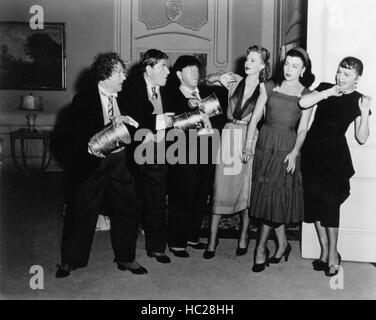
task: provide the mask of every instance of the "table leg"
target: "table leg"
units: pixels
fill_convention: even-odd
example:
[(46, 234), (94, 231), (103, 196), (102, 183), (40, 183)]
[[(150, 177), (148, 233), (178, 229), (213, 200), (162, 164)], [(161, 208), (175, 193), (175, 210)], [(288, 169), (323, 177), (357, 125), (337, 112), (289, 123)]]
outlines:
[(11, 154), (13, 162), (16, 168), (21, 171), (24, 171), (22, 167), (19, 164), (16, 155), (15, 148), (16, 138), (15, 138), (11, 136), (10, 140), (11, 144)]
[(25, 139), (21, 137), (20, 140), (21, 145), (21, 149), (22, 161), (26, 172), (30, 171), (29, 170), (27, 162), (27, 156), (25, 150)]
[[(43, 139), (43, 154), (42, 159), (41, 166), (39, 171), (44, 171), (48, 166), (52, 159), (52, 155), (50, 151), (49, 153), (49, 139)], [(47, 154), (49, 154), (49, 156), (47, 161), (46, 163)]]

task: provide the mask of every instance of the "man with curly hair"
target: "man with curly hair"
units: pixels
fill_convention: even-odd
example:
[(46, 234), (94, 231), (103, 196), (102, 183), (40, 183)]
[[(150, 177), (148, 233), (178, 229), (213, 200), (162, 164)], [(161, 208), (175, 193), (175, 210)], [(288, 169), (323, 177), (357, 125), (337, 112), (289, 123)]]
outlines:
[[(136, 262), (135, 255), (139, 221), (139, 202), (136, 194), (134, 172), (133, 157), (128, 147), (117, 149), (107, 155), (99, 154), (91, 154), (88, 145), (91, 138), (110, 124), (121, 123), (130, 117), (125, 116), (121, 99), (116, 94), (122, 90), (122, 82), (126, 79), (125, 72), (125, 64), (116, 53), (110, 52), (97, 55), (91, 67), (91, 71), (96, 80), (94, 86), (76, 94), (72, 103), (72, 118), (71, 129), (73, 138), (71, 142), (71, 159), (65, 167), (68, 185), (67, 204), (61, 247), (61, 262), (56, 273), (57, 278), (67, 277), (73, 269), (87, 266), (98, 215), (103, 209), (111, 217), (111, 241), (116, 263), (119, 270), (128, 270), (135, 274), (144, 274), (148, 271)], [(134, 127), (127, 123), (126, 127), (130, 134), (135, 131), (136, 122)]]

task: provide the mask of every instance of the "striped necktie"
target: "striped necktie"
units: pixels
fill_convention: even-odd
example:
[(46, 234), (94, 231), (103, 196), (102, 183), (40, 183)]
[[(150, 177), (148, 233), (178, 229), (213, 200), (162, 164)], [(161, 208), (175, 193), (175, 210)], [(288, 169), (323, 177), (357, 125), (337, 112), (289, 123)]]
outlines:
[(197, 91), (193, 91), (191, 94), (194, 99), (200, 100), (198, 96), (198, 95)]
[(158, 98), (157, 87), (153, 87), (151, 88), (152, 90), (152, 98), (153, 100), (157, 100)]
[(108, 107), (108, 116), (111, 121), (114, 116), (114, 100), (113, 102), (114, 97), (115, 96), (111, 95), (109, 96), (108, 97), (109, 102)]

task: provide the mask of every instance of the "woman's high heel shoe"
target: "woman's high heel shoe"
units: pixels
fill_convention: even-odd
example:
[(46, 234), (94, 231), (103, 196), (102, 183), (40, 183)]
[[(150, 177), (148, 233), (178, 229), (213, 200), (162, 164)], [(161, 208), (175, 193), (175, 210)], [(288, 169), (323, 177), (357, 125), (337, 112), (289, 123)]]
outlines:
[(341, 256), (338, 252), (338, 256), (339, 260), (338, 265), (332, 265), (325, 271), (325, 275), (329, 277), (331, 277), (337, 275), (339, 273), (339, 269), (341, 261)]
[(215, 255), (215, 251), (219, 242), (217, 238), (216, 240), (215, 247), (214, 251), (210, 251), (206, 249), (203, 254), (203, 258), (206, 259), (212, 259)]
[(239, 243), (237, 248), (236, 251), (236, 256), (242, 256), (246, 254), (247, 253), (250, 240), (249, 238), (246, 243), (246, 247), (244, 248), (240, 248), (239, 245)]
[(313, 270), (318, 271), (325, 271), (325, 272), (330, 269), (329, 268), (328, 263), (319, 259), (316, 259), (312, 262)]
[[(265, 262), (257, 264), (256, 262), (254, 264), (252, 268), (252, 271), (256, 273), (261, 272), (265, 269), (265, 266), (269, 266), (269, 261), (268, 263), (269, 257), (270, 252), (269, 251), (267, 247), (265, 250)], [(254, 261), (256, 261), (256, 251), (255, 252), (254, 257)]]
[(291, 252), (291, 245), (288, 243), (286, 247), (284, 252), (281, 257), (278, 258), (276, 257), (275, 256), (270, 258), (268, 262), (273, 264), (277, 264), (281, 262), (282, 257), (284, 257), (286, 262), (288, 261), (288, 258)]

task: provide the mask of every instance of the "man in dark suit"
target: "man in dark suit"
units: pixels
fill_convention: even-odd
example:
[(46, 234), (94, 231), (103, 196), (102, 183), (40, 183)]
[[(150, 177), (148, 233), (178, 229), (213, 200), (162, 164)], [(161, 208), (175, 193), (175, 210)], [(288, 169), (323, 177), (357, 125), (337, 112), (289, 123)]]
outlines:
[[(186, 249), (188, 246), (194, 249), (202, 250), (206, 248), (206, 244), (200, 242), (200, 232), (203, 216), (208, 213), (208, 196), (210, 195), (214, 177), (214, 166), (211, 160), (212, 156), (210, 138), (207, 136), (199, 136), (197, 130), (191, 129), (185, 133), (186, 135), (186, 144), (187, 148), (183, 163), (177, 163), (169, 167), (168, 182), (169, 186), (168, 191), (168, 239), (169, 245), (174, 255), (183, 258), (190, 256)], [(167, 87), (167, 111), (173, 112), (178, 115), (184, 113), (188, 113), (197, 110), (197, 106), (201, 100), (212, 94), (208, 87), (204, 86), (198, 86), (199, 82), (201, 65), (198, 59), (190, 55), (179, 56), (175, 63)], [(200, 154), (200, 143), (203, 143), (203, 139), (208, 139), (208, 148), (202, 151), (207, 154)], [(206, 163), (200, 163), (201, 157), (207, 159)], [(198, 143), (192, 144), (194, 138)], [(191, 163), (193, 158), (195, 163)]]
[[(164, 89), (169, 71), (167, 64), (168, 57), (164, 52), (154, 49), (150, 49), (144, 53), (140, 62), (140, 69), (127, 79), (124, 91), (124, 99), (127, 106), (126, 109), (128, 114), (139, 123), (139, 129), (149, 129), (150, 133), (142, 143), (152, 143), (152, 154), (147, 155), (151, 161), (141, 165), (141, 172), (138, 179), (141, 195), (143, 202), (143, 226), (145, 233), (145, 245), (148, 257), (154, 257), (159, 263), (169, 263), (170, 259), (165, 253), (167, 238), (166, 203), (166, 184), (167, 166), (164, 159), (165, 153), (163, 141), (157, 144), (158, 134), (162, 133), (162, 139), (164, 141), (163, 130), (171, 124), (170, 114), (165, 114), (165, 93)], [(158, 154), (162, 155), (163, 159), (158, 158)]]
[[(116, 262), (119, 270), (128, 270), (135, 274), (144, 274), (148, 271), (135, 261), (135, 255), (139, 221), (138, 209), (139, 203), (136, 193), (133, 158), (129, 153), (128, 147), (117, 149), (106, 155), (100, 154), (93, 155), (89, 153), (88, 144), (91, 138), (110, 124), (119, 124), (129, 120), (122, 108), (123, 103), (117, 100), (117, 94), (122, 88), (122, 84), (125, 79), (125, 64), (117, 54), (109, 52), (97, 56), (91, 67), (92, 72), (96, 79), (95, 85), (77, 94), (73, 99), (71, 111), (71, 133), (73, 138), (71, 142), (71, 156), (65, 165), (67, 188), (67, 206), (61, 246), (61, 263), (58, 267), (56, 277), (61, 278), (68, 276), (73, 269), (87, 266), (98, 215), (103, 207), (111, 219), (111, 241)], [(130, 135), (134, 133), (136, 127), (127, 124)]]

